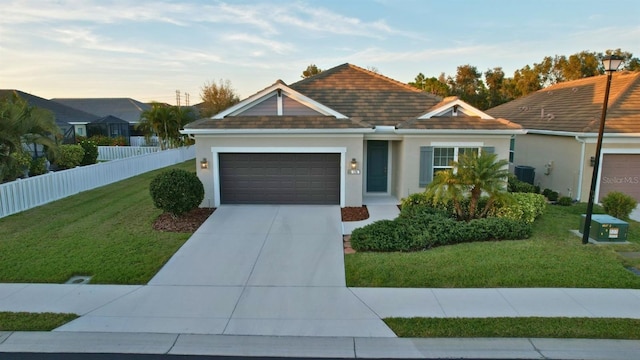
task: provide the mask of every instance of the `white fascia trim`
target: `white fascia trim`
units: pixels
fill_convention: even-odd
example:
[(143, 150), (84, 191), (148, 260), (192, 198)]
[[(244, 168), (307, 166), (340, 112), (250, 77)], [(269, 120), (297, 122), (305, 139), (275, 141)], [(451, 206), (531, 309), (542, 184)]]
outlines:
[(347, 119), (348, 117), (316, 101), (309, 98), (281, 83), (277, 83), (227, 109), (213, 116), (212, 119), (222, 119), (227, 116), (236, 114), (254, 106), (276, 94), (279, 89), (283, 94), (301, 103), (326, 116), (333, 116), (339, 119)]
[(220, 174), (219, 167), (219, 154), (222, 153), (340, 153), (340, 207), (345, 207), (346, 201), (346, 157), (347, 147), (211, 147), (212, 157), (214, 188), (214, 207), (220, 207), (220, 183), (219, 178)]
[(463, 100), (458, 99), (435, 109), (417, 118), (420, 119), (428, 119), (443, 113), (457, 105), (463, 109), (465, 114), (477, 116), (483, 119), (491, 120), (495, 118), (484, 112), (463, 101)]
[(523, 135), (527, 133), (527, 131), (523, 129), (524, 130), (462, 130), (428, 129), (408, 129), (404, 130), (399, 128), (396, 132), (398, 134), (406, 134), (417, 135), (421, 134), (428, 135), (436, 135), (440, 134), (447, 135), (469, 135), (467, 134), (478, 135)]
[(484, 142), (466, 142), (462, 141), (458, 142), (444, 142), (432, 141), (429, 146), (440, 147), (482, 147), (484, 146)]
[(360, 134), (371, 133), (375, 132), (375, 129), (364, 128), (360, 129), (194, 129), (180, 130), (180, 134), (197, 135), (210, 135), (233, 134), (246, 134), (244, 135), (254, 134), (258, 135), (265, 134), (355, 134), (353, 133)]
[(89, 124), (89, 122), (67, 122), (71, 125), (84, 125)]
[[(527, 133), (532, 134), (548, 135), (563, 136), (580, 137), (585, 138), (597, 138), (599, 133), (595, 132), (587, 132), (589, 133), (581, 132), (559, 131), (546, 130), (527, 129)], [(605, 133), (603, 134), (603, 138), (636, 138), (640, 137), (640, 133)]]

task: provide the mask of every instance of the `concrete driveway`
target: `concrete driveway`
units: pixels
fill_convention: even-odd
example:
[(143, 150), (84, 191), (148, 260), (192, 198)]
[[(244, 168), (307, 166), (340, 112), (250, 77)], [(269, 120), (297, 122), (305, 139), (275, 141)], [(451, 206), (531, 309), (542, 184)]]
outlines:
[(344, 263), (340, 211), (338, 206), (264, 206), (221, 206), (214, 213), (168, 262), (149, 283), (57, 329), (57, 331), (132, 332), (255, 335), (390, 337), (395, 336), (382, 320), (345, 285)]

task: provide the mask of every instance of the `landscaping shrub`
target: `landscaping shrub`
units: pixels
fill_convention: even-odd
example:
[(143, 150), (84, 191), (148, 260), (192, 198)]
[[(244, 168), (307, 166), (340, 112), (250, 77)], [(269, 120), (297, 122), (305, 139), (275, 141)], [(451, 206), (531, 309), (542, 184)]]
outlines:
[(563, 196), (559, 198), (557, 204), (563, 206), (571, 206), (573, 203), (573, 199), (567, 196)]
[(84, 155), (84, 149), (79, 145), (60, 145), (58, 148), (58, 153), (55, 159), (56, 166), (61, 169), (68, 169), (76, 167), (80, 164)]
[(84, 155), (81, 161), (80, 165), (89, 165), (97, 163), (98, 153), (98, 145), (94, 142), (90, 140), (85, 139), (78, 142), (78, 144), (82, 147), (84, 151)]
[(545, 188), (542, 194), (550, 201), (554, 202), (558, 200), (559, 194), (558, 192), (552, 190), (547, 188), (546, 190)]
[(491, 216), (496, 217), (522, 221), (526, 223), (532, 223), (541, 215), (542, 215), (546, 207), (546, 201), (544, 196), (540, 194), (530, 193), (512, 193), (511, 201), (501, 203), (496, 205), (491, 213)]
[(540, 193), (540, 186), (535, 186), (526, 182), (517, 179), (515, 175), (509, 173), (508, 180), (508, 191), (514, 193), (516, 192), (521, 193)]
[(44, 156), (39, 158), (33, 159), (30, 166), (30, 175), (35, 176), (44, 174), (48, 171), (47, 168), (47, 160)]
[(155, 206), (175, 216), (178, 216), (199, 206), (204, 198), (204, 188), (202, 183), (194, 173), (179, 169), (173, 169), (164, 172), (155, 177), (150, 184), (150, 193)]
[(602, 200), (602, 204), (604, 209), (606, 213), (614, 217), (621, 219), (628, 219), (630, 214), (637, 205), (637, 201), (630, 196), (618, 191), (614, 191), (607, 194)]
[(531, 234), (532, 229), (531, 224), (519, 220), (506, 218), (493, 218), (475, 219), (468, 222), (454, 220), (450, 214), (429, 205), (415, 204), (403, 207), (400, 216), (394, 220), (382, 220), (353, 231), (350, 242), (353, 248), (358, 251), (410, 251), (423, 250), (438, 246), (448, 245), (466, 242), (528, 238)]

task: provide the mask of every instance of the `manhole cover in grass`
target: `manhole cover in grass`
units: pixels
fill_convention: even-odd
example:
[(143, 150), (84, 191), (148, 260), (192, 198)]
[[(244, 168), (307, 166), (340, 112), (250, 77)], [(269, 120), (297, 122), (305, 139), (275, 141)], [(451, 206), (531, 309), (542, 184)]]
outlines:
[(90, 281), (92, 277), (90, 276), (83, 276), (79, 275), (77, 276), (73, 276), (68, 280), (64, 283), (67, 284), (88, 284)]
[(626, 258), (635, 259), (640, 259), (640, 252), (618, 252), (619, 255)]

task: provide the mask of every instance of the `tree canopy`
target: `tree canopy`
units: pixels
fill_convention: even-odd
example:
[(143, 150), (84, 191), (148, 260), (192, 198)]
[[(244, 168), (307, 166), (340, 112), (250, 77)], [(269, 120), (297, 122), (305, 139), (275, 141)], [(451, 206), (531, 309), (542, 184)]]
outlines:
[(631, 53), (616, 49), (600, 53), (584, 51), (568, 56), (563, 55), (547, 56), (537, 63), (515, 70), (512, 77), (507, 77), (501, 67), (495, 67), (482, 73), (476, 67), (469, 64), (458, 66), (455, 75), (445, 76), (444, 72), (437, 78), (427, 78), (423, 73), (419, 73), (410, 85), (425, 91), (441, 96), (455, 95), (472, 105), (482, 110), (488, 109), (557, 83), (603, 74), (604, 70), (600, 60), (604, 55), (616, 55), (624, 59), (620, 70), (640, 71), (640, 60)]
[(156, 134), (159, 138), (159, 142), (162, 149), (177, 147), (185, 145), (188, 141), (186, 136), (181, 134), (180, 131), (186, 124), (195, 120), (195, 116), (191, 107), (171, 106), (163, 103), (153, 102), (150, 109), (145, 111), (141, 114), (140, 122), (136, 127), (143, 132), (148, 141), (152, 135)]
[(318, 74), (322, 72), (323, 70), (319, 68), (314, 64), (311, 64), (307, 66), (307, 67), (302, 73), (301, 78), (307, 78)]
[(217, 83), (213, 81), (205, 83), (201, 89), (201, 93), (200, 95), (203, 102), (201, 106), (200, 116), (205, 117), (210, 117), (236, 104), (240, 101), (239, 97), (232, 86), (230, 80), (224, 80), (220, 79)]

